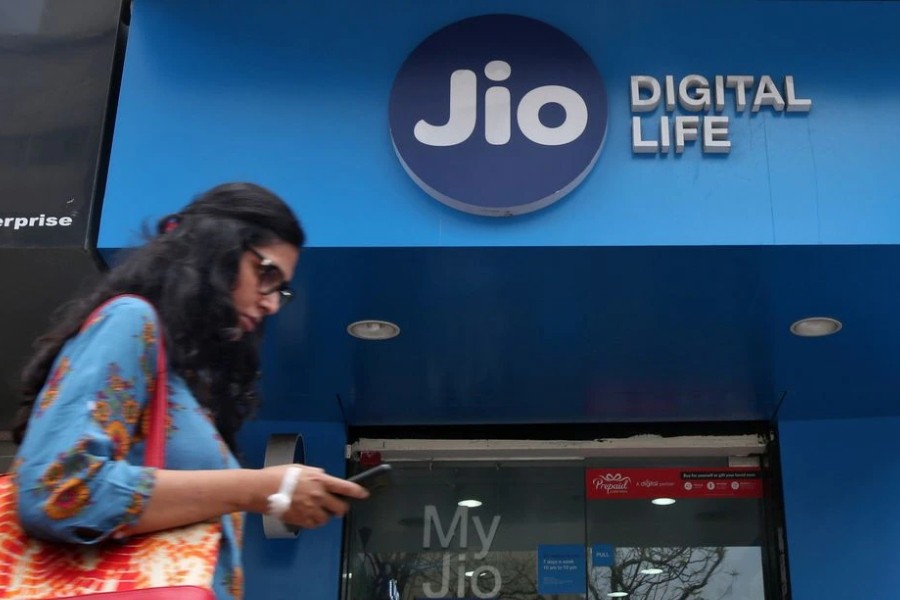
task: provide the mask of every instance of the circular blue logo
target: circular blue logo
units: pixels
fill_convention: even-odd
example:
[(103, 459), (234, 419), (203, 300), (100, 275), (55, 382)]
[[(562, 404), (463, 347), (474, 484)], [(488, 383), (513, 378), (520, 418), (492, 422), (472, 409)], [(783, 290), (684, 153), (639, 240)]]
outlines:
[(570, 37), (546, 23), (517, 15), (486, 15), (461, 20), (438, 31), (421, 43), (403, 63), (395, 80), (390, 97), (389, 118), (392, 141), (402, 165), (415, 182), (436, 199), (458, 210), (486, 216), (510, 216), (536, 211), (565, 196), (586, 177), (599, 156), (606, 132), (608, 119), (607, 97), (603, 80), (587, 53)]

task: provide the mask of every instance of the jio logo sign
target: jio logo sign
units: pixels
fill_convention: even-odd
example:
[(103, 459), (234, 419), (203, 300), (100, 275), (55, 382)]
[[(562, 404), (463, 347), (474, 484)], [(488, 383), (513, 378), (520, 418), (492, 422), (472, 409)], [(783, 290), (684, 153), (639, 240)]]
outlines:
[(540, 21), (515, 15), (485, 15), (459, 21), (431, 35), (414, 50), (400, 68), (391, 92), (389, 115), (392, 140), (401, 163), (413, 180), (434, 198), (454, 208), (471, 213), (490, 216), (513, 216), (538, 210), (565, 196), (587, 176), (600, 154), (607, 127), (607, 97), (602, 78), (587, 53), (566, 34)]

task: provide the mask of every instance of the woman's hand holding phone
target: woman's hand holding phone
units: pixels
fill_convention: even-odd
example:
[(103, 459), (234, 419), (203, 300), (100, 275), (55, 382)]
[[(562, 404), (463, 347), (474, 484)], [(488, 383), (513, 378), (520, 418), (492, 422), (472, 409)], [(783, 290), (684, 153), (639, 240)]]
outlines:
[(368, 498), (370, 492), (359, 484), (329, 475), (319, 468), (300, 465), (283, 465), (263, 469), (271, 478), (272, 483), (268, 487), (277, 489), (289, 468), (300, 467), (301, 471), (291, 495), (290, 505), (280, 517), (285, 523), (306, 528), (314, 528), (326, 524), (332, 517), (345, 515), (349, 508), (347, 500)]

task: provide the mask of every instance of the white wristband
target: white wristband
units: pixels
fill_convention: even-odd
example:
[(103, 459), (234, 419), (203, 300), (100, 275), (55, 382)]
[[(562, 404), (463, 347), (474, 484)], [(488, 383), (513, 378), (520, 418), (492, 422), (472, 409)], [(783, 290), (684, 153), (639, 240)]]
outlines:
[(291, 466), (286, 471), (284, 475), (278, 492), (268, 496), (268, 509), (267, 514), (280, 519), (290, 507), (293, 494), (300, 477), (302, 469), (297, 466)]

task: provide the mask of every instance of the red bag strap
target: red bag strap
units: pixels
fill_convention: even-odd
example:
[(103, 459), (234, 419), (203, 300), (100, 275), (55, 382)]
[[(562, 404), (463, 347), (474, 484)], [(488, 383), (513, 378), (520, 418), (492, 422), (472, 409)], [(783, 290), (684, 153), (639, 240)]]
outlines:
[[(167, 363), (160, 318), (151, 304), (152, 309), (158, 323), (156, 363), (156, 378), (152, 396), (149, 400), (149, 411), (150, 419), (146, 443), (144, 465), (150, 467), (163, 468), (165, 464), (165, 435), (168, 406), (167, 392), (168, 388)], [(121, 294), (108, 299), (92, 311), (82, 327), (82, 331), (105, 308), (111, 303), (122, 298), (135, 298), (149, 303), (145, 298), (132, 294)]]

